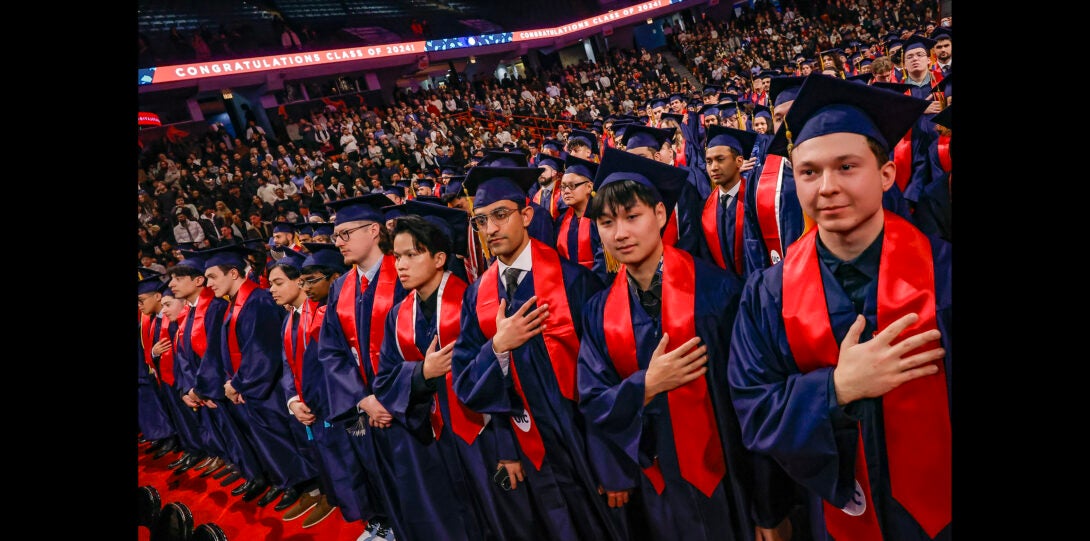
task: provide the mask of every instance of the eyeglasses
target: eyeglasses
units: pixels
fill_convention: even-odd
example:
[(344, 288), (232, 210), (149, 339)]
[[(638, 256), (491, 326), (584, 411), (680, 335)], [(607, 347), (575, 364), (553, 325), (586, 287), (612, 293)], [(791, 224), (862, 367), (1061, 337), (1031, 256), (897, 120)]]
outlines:
[(510, 218), (518, 210), (509, 208), (500, 208), (490, 213), (473, 216), (470, 220), (473, 229), (479, 231), (485, 228), (490, 220), (495, 226), (502, 226), (506, 224)]
[(347, 242), (354, 231), (376, 224), (378, 222), (370, 222), (363, 225), (354, 228), (348, 229), (338, 232), (333, 233), (330, 237), (333, 241), (340, 240)]
[(927, 53), (922, 52), (918, 53), (909, 53), (904, 55), (905, 60), (919, 59), (923, 59), (928, 57)]
[(572, 191), (581, 186), (590, 183), (590, 181), (583, 181), (576, 183), (572, 184), (562, 183), (558, 186), (561, 191)]
[(323, 275), (319, 275), (308, 279), (300, 278), (297, 282), (299, 286), (304, 288), (313, 286), (322, 281), (327, 279), (328, 277)]

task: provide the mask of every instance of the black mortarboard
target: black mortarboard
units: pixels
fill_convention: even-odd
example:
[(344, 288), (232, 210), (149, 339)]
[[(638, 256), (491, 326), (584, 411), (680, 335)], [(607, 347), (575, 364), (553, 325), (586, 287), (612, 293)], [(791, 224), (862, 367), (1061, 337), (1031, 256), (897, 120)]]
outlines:
[(665, 129), (655, 128), (640, 124), (631, 126), (625, 130), (622, 142), (626, 149), (642, 147), (650, 147), (657, 151), (665, 142), (673, 137), (676, 130), (673, 128)]
[(649, 101), (649, 107), (653, 109), (660, 107), (664, 107), (667, 105), (667, 101), (662, 98), (655, 98)]
[(383, 219), (387, 221), (407, 215), (403, 208), (404, 202), (401, 204), (390, 205), (382, 207)]
[(324, 222), (317, 222), (312, 224), (313, 231), (311, 235), (316, 236), (322, 235), (329, 236), (333, 235), (333, 229), (334, 227), (332, 223)]
[(294, 233), (295, 229), (294, 224), (289, 222), (283, 221), (278, 221), (273, 223), (273, 232), (275, 233), (279, 232), (286, 233)]
[(502, 200), (510, 200), (522, 203), (527, 202), (529, 189), (537, 180), (544, 170), (536, 167), (510, 167), (476, 166), (469, 171), (464, 182), (464, 187), (467, 193), (474, 197), (474, 207), (483, 207)]
[(948, 27), (938, 26), (933, 30), (931, 35), (931, 39), (936, 41), (936, 42), (940, 39), (950, 39), (952, 42), (952, 28)]
[(674, 101), (679, 101), (683, 102), (685, 101), (683, 95), (679, 93), (674, 93), (669, 96), (667, 100), (668, 103), (672, 103)]
[(749, 158), (757, 137), (757, 133), (716, 125), (707, 127), (707, 141), (706, 148), (717, 146), (726, 146), (735, 150), (737, 154), (742, 155), (745, 159)]
[(705, 85), (702, 94), (705, 95), (718, 94), (722, 90), (720, 86), (716, 85)]
[(545, 139), (542, 145), (542, 149), (550, 149), (558, 152), (563, 149), (563, 144), (559, 140), (553, 139)]
[(460, 209), (454, 209), (441, 204), (428, 203), (411, 200), (403, 204), (405, 213), (409, 215), (417, 215), (439, 227), (448, 237), (451, 241), (453, 250), (457, 254), (465, 256), (467, 252), (467, 234), (469, 225), (467, 213)]
[(164, 283), (161, 274), (154, 274), (152, 275), (145, 275), (145, 277), (139, 280), (137, 286), (137, 295), (158, 292)]
[(523, 153), (495, 151), (491, 151), (486, 152), (484, 158), (478, 162), (477, 166), (502, 167), (524, 167), (528, 166), (528, 156)]
[(718, 104), (705, 104), (698, 113), (705, 116), (713, 115), (718, 116), (720, 111)]
[(560, 159), (551, 155), (541, 153), (536, 156), (536, 166), (548, 166), (557, 172), (563, 172), (563, 161)]
[(771, 110), (767, 107), (756, 103), (753, 107), (753, 117), (756, 118), (762, 116), (768, 120), (768, 125), (770, 131), (772, 127), (772, 115)]
[(606, 148), (593, 181), (595, 191), (599, 191), (605, 186), (614, 182), (631, 180), (651, 188), (652, 192), (657, 194), (665, 206), (668, 214), (672, 213), (681, 191), (687, 183), (687, 173), (685, 169), (669, 165), (631, 153), (611, 148)]
[(298, 234), (313, 235), (313, 225), (309, 222), (301, 222), (293, 224), (294, 229)]
[(912, 88), (912, 86), (906, 83), (886, 82), (872, 82), (871, 86), (894, 92), (899, 94), (903, 94)]
[(327, 202), (326, 206), (336, 215), (334, 224), (339, 225), (350, 222), (368, 220), (380, 223), (384, 221), (380, 208), (390, 203), (390, 199), (384, 194), (371, 193), (366, 195)]
[(272, 266), (290, 266), (301, 272), (302, 267), (307, 255), (290, 248), (282, 248), (284, 256), (278, 259)]
[(205, 250), (199, 252), (200, 257), (204, 258), (205, 262), (205, 270), (216, 266), (223, 265), (240, 269), (245, 269), (248, 264), (247, 256), (251, 253), (251, 249), (242, 244), (230, 244)]
[(583, 176), (589, 179), (593, 179), (595, 177), (598, 167), (597, 163), (579, 158), (569, 154), (565, 159), (565, 173), (571, 173)]
[(302, 263), (301, 268), (317, 265), (329, 267), (343, 274), (351, 267), (344, 262), (344, 258), (339, 249), (334, 243), (316, 243), (308, 242), (303, 244), (309, 252), (306, 258)]
[(573, 129), (568, 139), (569, 143), (577, 140), (586, 143), (591, 149), (592, 154), (598, 154), (599, 150), (597, 140), (597, 136), (594, 132), (582, 130)]
[(855, 133), (874, 138), (888, 151), (902, 137), (928, 106), (927, 101), (864, 85), (856, 84), (837, 78), (812, 73), (805, 81), (784, 122), (770, 143), (768, 152), (787, 156), (786, 130), (794, 134), (790, 144), (797, 146), (812, 138), (833, 133)]
[(789, 101), (793, 101), (797, 95), (799, 89), (806, 77), (776, 77), (771, 80), (769, 87), (769, 97), (773, 104), (773, 107)]
[(905, 40), (904, 39), (902, 52), (907, 54), (911, 50), (918, 48), (924, 49), (925, 53), (930, 53), (931, 48), (933, 48), (936, 43), (935, 41), (920, 34), (914, 34)]
[(421, 202), (425, 202), (437, 204), (444, 204), (441, 198), (433, 195), (417, 195), (414, 200)]

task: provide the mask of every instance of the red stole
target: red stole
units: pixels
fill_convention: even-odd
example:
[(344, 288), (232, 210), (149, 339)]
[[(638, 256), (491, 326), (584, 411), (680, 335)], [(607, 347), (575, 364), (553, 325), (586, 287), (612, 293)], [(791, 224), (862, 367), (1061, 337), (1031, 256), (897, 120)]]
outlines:
[[(719, 207), (718, 200), (721, 191), (717, 187), (706, 200), (703, 209), (701, 219), (704, 235), (714, 260), (722, 269), (727, 269), (724, 256), (721, 247), (718, 228), (717, 211)], [(743, 231), (745, 183), (744, 177), (739, 182), (736, 200), (736, 210), (733, 246), (733, 257), (734, 271), (738, 276), (743, 276)]]
[(685, 156), (685, 152), (686, 144), (684, 137), (681, 138), (681, 143), (675, 147), (674, 167), (683, 167), (687, 165), (687, 160)]
[(549, 201), (545, 202), (542, 201), (542, 197), (543, 189), (539, 188), (534, 196), (533, 201), (546, 209), (549, 213), (552, 219), (555, 220), (559, 215), (559, 211), (558, 207), (561, 197), (558, 187), (557, 180), (553, 180), (553, 185), (552, 192), (550, 195)]
[[(538, 306), (548, 303), (550, 315), (542, 335), (561, 394), (567, 399), (576, 400), (576, 362), (579, 344), (571, 317), (559, 257), (556, 251), (538, 240), (531, 238), (530, 245), (533, 268), (531, 273)], [(525, 409), (526, 429), (513, 419), (514, 431), (521, 448), (537, 469), (540, 469), (544, 454), (543, 443), (518, 377), (513, 350), (509, 368), (517, 394), (522, 400)], [(498, 309), (498, 262), (490, 266), (480, 278), (476, 309), (479, 325), (486, 339), (491, 339), (497, 332), (495, 321)]]
[(667, 219), (667, 223), (662, 232), (661, 236), (665, 246), (675, 246), (679, 238), (678, 207), (675, 203), (675, 206)]
[(141, 314), (140, 325), (140, 331), (141, 341), (143, 348), (145, 362), (150, 371), (154, 370), (154, 362), (152, 358), (151, 350), (154, 343), (152, 339), (153, 328), (152, 327), (152, 316)]
[(773, 264), (782, 259), (784, 252), (780, 235), (779, 204), (784, 172), (787, 162), (783, 156), (768, 154), (759, 177), (755, 195), (756, 199), (755, 204), (758, 222), (761, 230), (765, 248)]
[(187, 317), (191, 316), (194, 318), (189, 338), (191, 346), (198, 360), (203, 357), (207, 349), (207, 333), (205, 325), (205, 319), (211, 302), (215, 297), (213, 290), (209, 287), (204, 287), (200, 293), (195, 307), (191, 308)]
[[(667, 397), (681, 476), (709, 498), (727, 471), (713, 405), (709, 397), (706, 378), (698, 378), (667, 393)], [(692, 256), (676, 248), (664, 247), (663, 259), (662, 322), (663, 332), (670, 335), (670, 344), (679, 345), (696, 336), (695, 323), (695, 269)], [(626, 378), (639, 369), (631, 318), (630, 295), (626, 266), (621, 266), (606, 298), (605, 313), (615, 315), (604, 319), (603, 326), (607, 351), (620, 377)], [(643, 470), (660, 495), (665, 485), (658, 462)]]
[[(173, 385), (175, 380), (173, 372), (174, 362), (174, 347), (172, 347), (160, 356), (160, 363), (159, 372), (161, 381), (169, 385)], [(159, 338), (160, 340), (164, 338), (171, 339), (169, 331), (169, 320), (163, 316), (160, 328)]]
[(937, 148), (938, 156), (940, 165), (945, 172), (950, 173), (952, 170), (952, 160), (950, 152), (950, 146), (951, 134), (942, 134), (938, 136)]
[[(951, 433), (948, 397), (942, 363), (936, 363), (940, 373), (905, 383), (882, 397), (885, 432), (892, 494), (932, 538), (951, 521)], [(920, 319), (901, 334), (907, 336), (937, 328), (934, 271), (930, 244), (926, 237), (904, 219), (886, 211), (884, 237), (878, 276), (877, 324), (880, 331), (907, 313), (918, 312)], [(840, 350), (832, 331), (823, 287), (815, 287), (822, 279), (816, 247), (816, 232), (799, 238), (798, 246), (785, 261), (783, 281), (783, 318), (789, 346), (801, 372), (836, 365)], [(830, 534), (841, 540), (882, 538), (873, 508), (861, 430), (855, 466), (857, 483), (862, 489), (866, 507), (860, 515), (852, 516), (825, 501), (825, 518)]]
[(239, 346), (236, 329), (238, 317), (242, 307), (250, 295), (258, 286), (249, 280), (244, 280), (242, 283), (230, 308), (230, 319), (228, 331), (228, 342), (230, 359), (233, 373), (238, 371), (241, 361), (242, 354)]
[[(369, 347), (368, 354), (373, 372), (378, 373), (379, 355), (384, 333), (385, 314), (389, 312), (394, 303), (395, 287), (398, 279), (393, 256), (383, 256), (378, 276), (378, 281), (372, 305), (369, 332)], [(367, 288), (366, 278), (357, 265), (348, 274), (339, 293), (336, 305), (336, 312), (351, 351), (355, 358), (365, 385), (369, 381), (362, 362), (357, 330), (356, 319), (357, 275), (361, 281), (363, 290)]]
[[(591, 220), (584, 218), (579, 221), (578, 230), (577, 263), (589, 269), (592, 269), (594, 262), (591, 239)], [(557, 250), (560, 256), (570, 260), (570, 253), (568, 243), (568, 239), (569, 229), (571, 221), (574, 217), (574, 209), (570, 207), (565, 210), (559, 229), (557, 240)]]
[(293, 375), (297, 395), (302, 396), (302, 389), (301, 385), (303, 357), (307, 341), (306, 337), (317, 303), (307, 298), (304, 302), (299, 315), (300, 320), (295, 333), (295, 347), (292, 346), (292, 330), (291, 317), (288, 318), (283, 337), (283, 344), (285, 356)]
[[(460, 319), (462, 298), (467, 287), (466, 283), (447, 271), (439, 287), (438, 292), (436, 322), (440, 348), (455, 341), (460, 333)], [(403, 300), (398, 311), (396, 322), (397, 344), (399, 351), (406, 362), (424, 361), (424, 355), (416, 344), (416, 320), (417, 300), (416, 291), (412, 290)], [(445, 378), (446, 388), (451, 424), (451, 430), (468, 444), (472, 444), (485, 425), (483, 416), (479, 413), (469, 409), (458, 399), (453, 389), (453, 372), (448, 372)], [(439, 440), (444, 423), (439, 407), (438, 394), (433, 396), (433, 403), (430, 417), (435, 439)]]

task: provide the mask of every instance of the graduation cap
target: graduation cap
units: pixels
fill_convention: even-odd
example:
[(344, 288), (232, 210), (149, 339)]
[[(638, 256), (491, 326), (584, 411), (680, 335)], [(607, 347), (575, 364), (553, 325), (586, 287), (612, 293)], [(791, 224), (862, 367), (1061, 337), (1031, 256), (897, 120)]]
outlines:
[(684, 102), (685, 100), (683, 96), (679, 93), (676, 93), (672, 94), (668, 97), (667, 102), (672, 104), (672, 102), (677, 101), (679, 101)]
[[(382, 207), (383, 216), (384, 222), (405, 216), (407, 213), (403, 209), (404, 202), (400, 204), (390, 205)], [(407, 202), (411, 200), (406, 200)]]
[(308, 242), (303, 244), (309, 253), (301, 265), (300, 269), (316, 265), (328, 267), (342, 274), (348, 271), (350, 267), (344, 262), (344, 258), (335, 244), (331, 243), (318, 243)]
[[(833, 133), (856, 133), (876, 139), (888, 152), (908, 130), (928, 106), (927, 101), (876, 88), (870, 85), (860, 85), (836, 78), (812, 74), (805, 81), (784, 122), (771, 141), (768, 152), (788, 157), (789, 145), (797, 146), (812, 138)], [(793, 137), (787, 137), (787, 132), (795, 133)]]
[(456, 198), (466, 196), (463, 192), (463, 186), (465, 175), (460, 175), (452, 176), (449, 180), (447, 185), (443, 189), (440, 198), (444, 204), (448, 203)]
[(597, 139), (597, 135), (593, 132), (583, 130), (573, 129), (568, 139), (569, 145), (574, 141), (580, 141), (588, 145), (591, 149), (592, 154), (598, 154), (599, 151)]
[(600, 192), (603, 187), (611, 183), (631, 180), (650, 188), (652, 193), (657, 196), (657, 200), (663, 202), (669, 215), (673, 210), (681, 191), (687, 183), (687, 173), (685, 169), (669, 165), (631, 153), (611, 148), (606, 148), (593, 181), (595, 191)]
[(623, 134), (627, 131), (628, 127), (633, 126), (639, 124), (632, 121), (619, 121), (614, 124), (612, 129), (617, 138), (623, 139)]
[(483, 159), (478, 162), (477, 166), (506, 167), (528, 167), (528, 155), (520, 153), (497, 151), (487, 151)]
[(703, 98), (695, 97), (690, 99), (687, 106), (691, 108), (701, 108), (704, 104)]
[(444, 166), (441, 170), (441, 176), (451, 176), (460, 174), (460, 168), (455, 167), (451, 166)]
[(278, 221), (273, 223), (273, 233), (295, 233), (295, 225), (292, 223), (284, 221)]
[(772, 114), (770, 108), (756, 103), (753, 107), (753, 118), (762, 117), (767, 118), (768, 124), (770, 130), (772, 126)]
[(931, 122), (938, 124), (952, 130), (952, 104), (951, 104), (938, 113), (932, 116)]
[(467, 214), (464, 210), (450, 208), (445, 205), (412, 200), (406, 202), (403, 209), (407, 215), (417, 215), (437, 226), (451, 240), (453, 251), (457, 254), (465, 256), (468, 252), (467, 238), (469, 223)]
[(638, 124), (629, 127), (625, 130), (622, 141), (626, 149), (644, 147), (648, 147), (652, 148), (656, 151), (660, 149), (665, 142), (673, 138), (676, 129), (672, 128), (662, 129)]
[(564, 172), (575, 174), (591, 179), (595, 177), (599, 164), (591, 161), (568, 155), (565, 159), (565, 167)]
[(723, 90), (719, 85), (705, 85), (702, 91), (702, 95), (707, 96), (707, 95), (718, 94)]
[(754, 79), (763, 79), (781, 75), (781, 73), (779, 70), (771, 69), (762, 69)]
[(416, 182), (416, 187), (425, 187), (434, 189), (434, 185), (435, 185), (434, 181), (426, 178), (422, 179), (418, 179)]
[(528, 192), (544, 170), (540, 167), (512, 167), (478, 166), (471, 169), (467, 175), (464, 184), (465, 191), (473, 197), (475, 207), (487, 206), (498, 201), (509, 200), (525, 204), (528, 199)]
[[(265, 239), (249, 239), (244, 241), (240, 244), (252, 252), (260, 255), (264, 255), (267, 248)], [(205, 257), (203, 255), (206, 251), (195, 252), (200, 257)], [(272, 244), (271, 239), (267, 244)]]
[(137, 295), (158, 292), (164, 283), (161, 274), (156, 273), (152, 275), (147, 275), (143, 278), (138, 280), (137, 289)]
[(400, 180), (394, 183), (395, 187), (403, 189), (407, 188), (411, 188), (411, 181), (407, 180)]
[(293, 267), (301, 272), (303, 264), (307, 257), (307, 254), (302, 253), (290, 248), (283, 248), (284, 256), (280, 258), (270, 266), (288, 266)]
[(334, 227), (332, 223), (324, 222), (317, 222), (312, 224), (312, 236), (331, 236), (333, 233), (333, 229)]
[(752, 150), (757, 137), (756, 133), (723, 126), (714, 125), (707, 128), (707, 141), (706, 148), (718, 146), (726, 146), (733, 149), (736, 153), (748, 159)]
[(389, 205), (390, 199), (384, 194), (371, 193), (360, 196), (330, 201), (325, 204), (336, 215), (334, 224), (339, 225), (350, 222), (368, 220), (380, 223), (384, 221), (381, 210), (383, 206)]
[(196, 269), (202, 273), (205, 269), (205, 261), (198, 251), (186, 250), (180, 250), (183, 257), (183, 259), (175, 264), (175, 267), (181, 266)]
[(860, 60), (858, 64), (859, 68), (862, 68), (871, 64), (872, 64), (872, 59), (865, 57), (861, 60)]
[(869, 73), (865, 73), (857, 75), (851, 76), (845, 78), (847, 81), (860, 84), (868, 84), (871, 80), (873, 78), (873, 74)]
[(244, 244), (230, 244), (205, 250), (199, 252), (200, 257), (204, 258), (205, 262), (205, 271), (213, 267), (223, 265), (241, 270), (246, 268), (248, 261), (247, 257), (253, 251)]
[(538, 167), (547, 166), (558, 172), (563, 172), (563, 161), (556, 157), (544, 153), (536, 155), (536, 164)]
[(706, 116), (718, 116), (720, 112), (719, 105), (717, 104), (706, 104), (700, 109), (699, 114)]
[(667, 101), (662, 98), (653, 98), (649, 103), (649, 107), (653, 109), (660, 107), (664, 107), (667, 105)]
[(296, 232), (303, 235), (313, 235), (313, 227), (312, 223), (308, 222), (301, 222), (299, 223), (292, 224)]
[(542, 144), (542, 149), (547, 149), (552, 150), (558, 152), (563, 149), (563, 144), (559, 141), (555, 139), (546, 139)]
[(776, 77), (771, 80), (768, 93), (774, 107), (786, 102), (794, 100), (797, 95), (799, 89), (806, 77)]
[(516, 145), (512, 142), (509, 141), (502, 144), (502, 148), (506, 151), (510, 151), (516, 148)]
[(903, 42), (902, 54), (906, 54), (910, 50), (921, 48), (927, 53), (929, 54), (931, 49), (935, 46), (936, 41), (919, 34), (913, 34)]
[(894, 92), (899, 94), (903, 94), (912, 88), (912, 85), (903, 83), (889, 82), (872, 82), (871, 86)]
[(419, 195), (415, 197), (416, 201), (433, 203), (436, 204), (444, 204), (441, 198), (433, 195)]
[(948, 27), (938, 26), (932, 31), (931, 35), (931, 39), (937, 42), (940, 39), (948, 39), (952, 41), (952, 27)]
[(672, 119), (676, 122), (679, 127), (683, 124), (684, 117), (682, 114), (674, 113), (662, 113), (660, 120)]
[(718, 95), (718, 99), (717, 101), (721, 104), (727, 102), (732, 102), (737, 99), (739, 93), (729, 92), (722, 92)]

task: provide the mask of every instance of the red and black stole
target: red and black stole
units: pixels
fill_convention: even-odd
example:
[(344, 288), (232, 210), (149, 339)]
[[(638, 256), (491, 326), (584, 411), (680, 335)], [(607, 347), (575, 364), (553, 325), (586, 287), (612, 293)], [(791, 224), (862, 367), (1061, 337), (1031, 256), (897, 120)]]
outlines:
[[(447, 270), (437, 291), (436, 320), (439, 348), (455, 342), (461, 330), (461, 309), (462, 301), (467, 284)], [(416, 315), (418, 308), (416, 290), (412, 290), (403, 300), (397, 313), (396, 320), (397, 345), (402, 358), (407, 362), (419, 362), (424, 360), (424, 353), (420, 351), (416, 343)], [(447, 372), (445, 379), (445, 388), (451, 421), (451, 430), (468, 444), (472, 444), (485, 425), (483, 415), (468, 408), (458, 399), (453, 387), (453, 372)], [(434, 395), (430, 418), (435, 439), (439, 440), (444, 423), (436, 394)]]
[[(578, 220), (577, 263), (589, 269), (593, 268), (594, 260), (591, 239), (591, 220), (584, 218)], [(570, 224), (574, 218), (574, 209), (570, 207), (565, 210), (558, 232), (557, 241), (557, 251), (563, 257), (570, 260), (570, 249), (568, 245), (568, 239)]]
[[(711, 495), (727, 471), (714, 409), (708, 390), (706, 378), (701, 377), (668, 392), (667, 397), (681, 476), (707, 496)], [(691, 255), (679, 249), (663, 246), (662, 332), (670, 336), (671, 344), (680, 345), (696, 336), (695, 323), (695, 268)], [(626, 267), (622, 265), (609, 291), (605, 305), (605, 313), (614, 315), (603, 320), (603, 327), (608, 354), (621, 378), (626, 378), (639, 369), (631, 317), (630, 296)], [(657, 462), (643, 471), (659, 494), (664, 488), (664, 480)]]
[[(717, 200), (722, 191), (716, 188), (706, 200), (702, 212), (701, 221), (705, 238), (715, 262), (723, 269), (727, 269), (718, 227), (717, 213), (720, 206)], [(733, 262), (735, 274), (742, 277), (744, 272), (743, 259), (743, 232), (745, 185), (745, 181), (743, 177), (739, 182), (736, 200), (736, 209), (733, 245)], [(728, 211), (723, 207), (722, 212)]]
[[(910, 381), (884, 395), (882, 401), (890, 480), (893, 495), (933, 538), (951, 521), (951, 430), (946, 379), (941, 362), (939, 373)], [(878, 275), (877, 327), (879, 331), (908, 313), (918, 313), (919, 320), (903, 332), (904, 337), (937, 328), (934, 269), (930, 243), (919, 230), (894, 213), (885, 212), (884, 237)], [(839, 347), (831, 327), (821, 274), (815, 231), (802, 236), (784, 261), (782, 314), (789, 346), (800, 371), (805, 373), (818, 368), (837, 366)], [(871, 495), (861, 429), (854, 468), (856, 481), (863, 493), (865, 507), (861, 512), (855, 507), (852, 515), (825, 502), (826, 526), (835, 538), (846, 540), (878, 540), (882, 538)]]
[[(550, 316), (541, 335), (544, 341), (561, 394), (569, 400), (576, 400), (576, 365), (579, 343), (571, 316), (559, 256), (554, 249), (536, 239), (530, 238), (530, 245), (533, 268), (531, 274), (538, 305), (548, 304)], [(537, 469), (540, 469), (544, 455), (544, 446), (521, 385), (512, 351), (509, 369), (517, 393), (523, 401), (527, 423), (518, 423), (512, 419), (512, 424), (521, 448)], [(496, 320), (499, 298), (498, 262), (494, 262), (480, 277), (476, 308), (478, 323), (486, 339), (491, 339), (496, 333)]]

